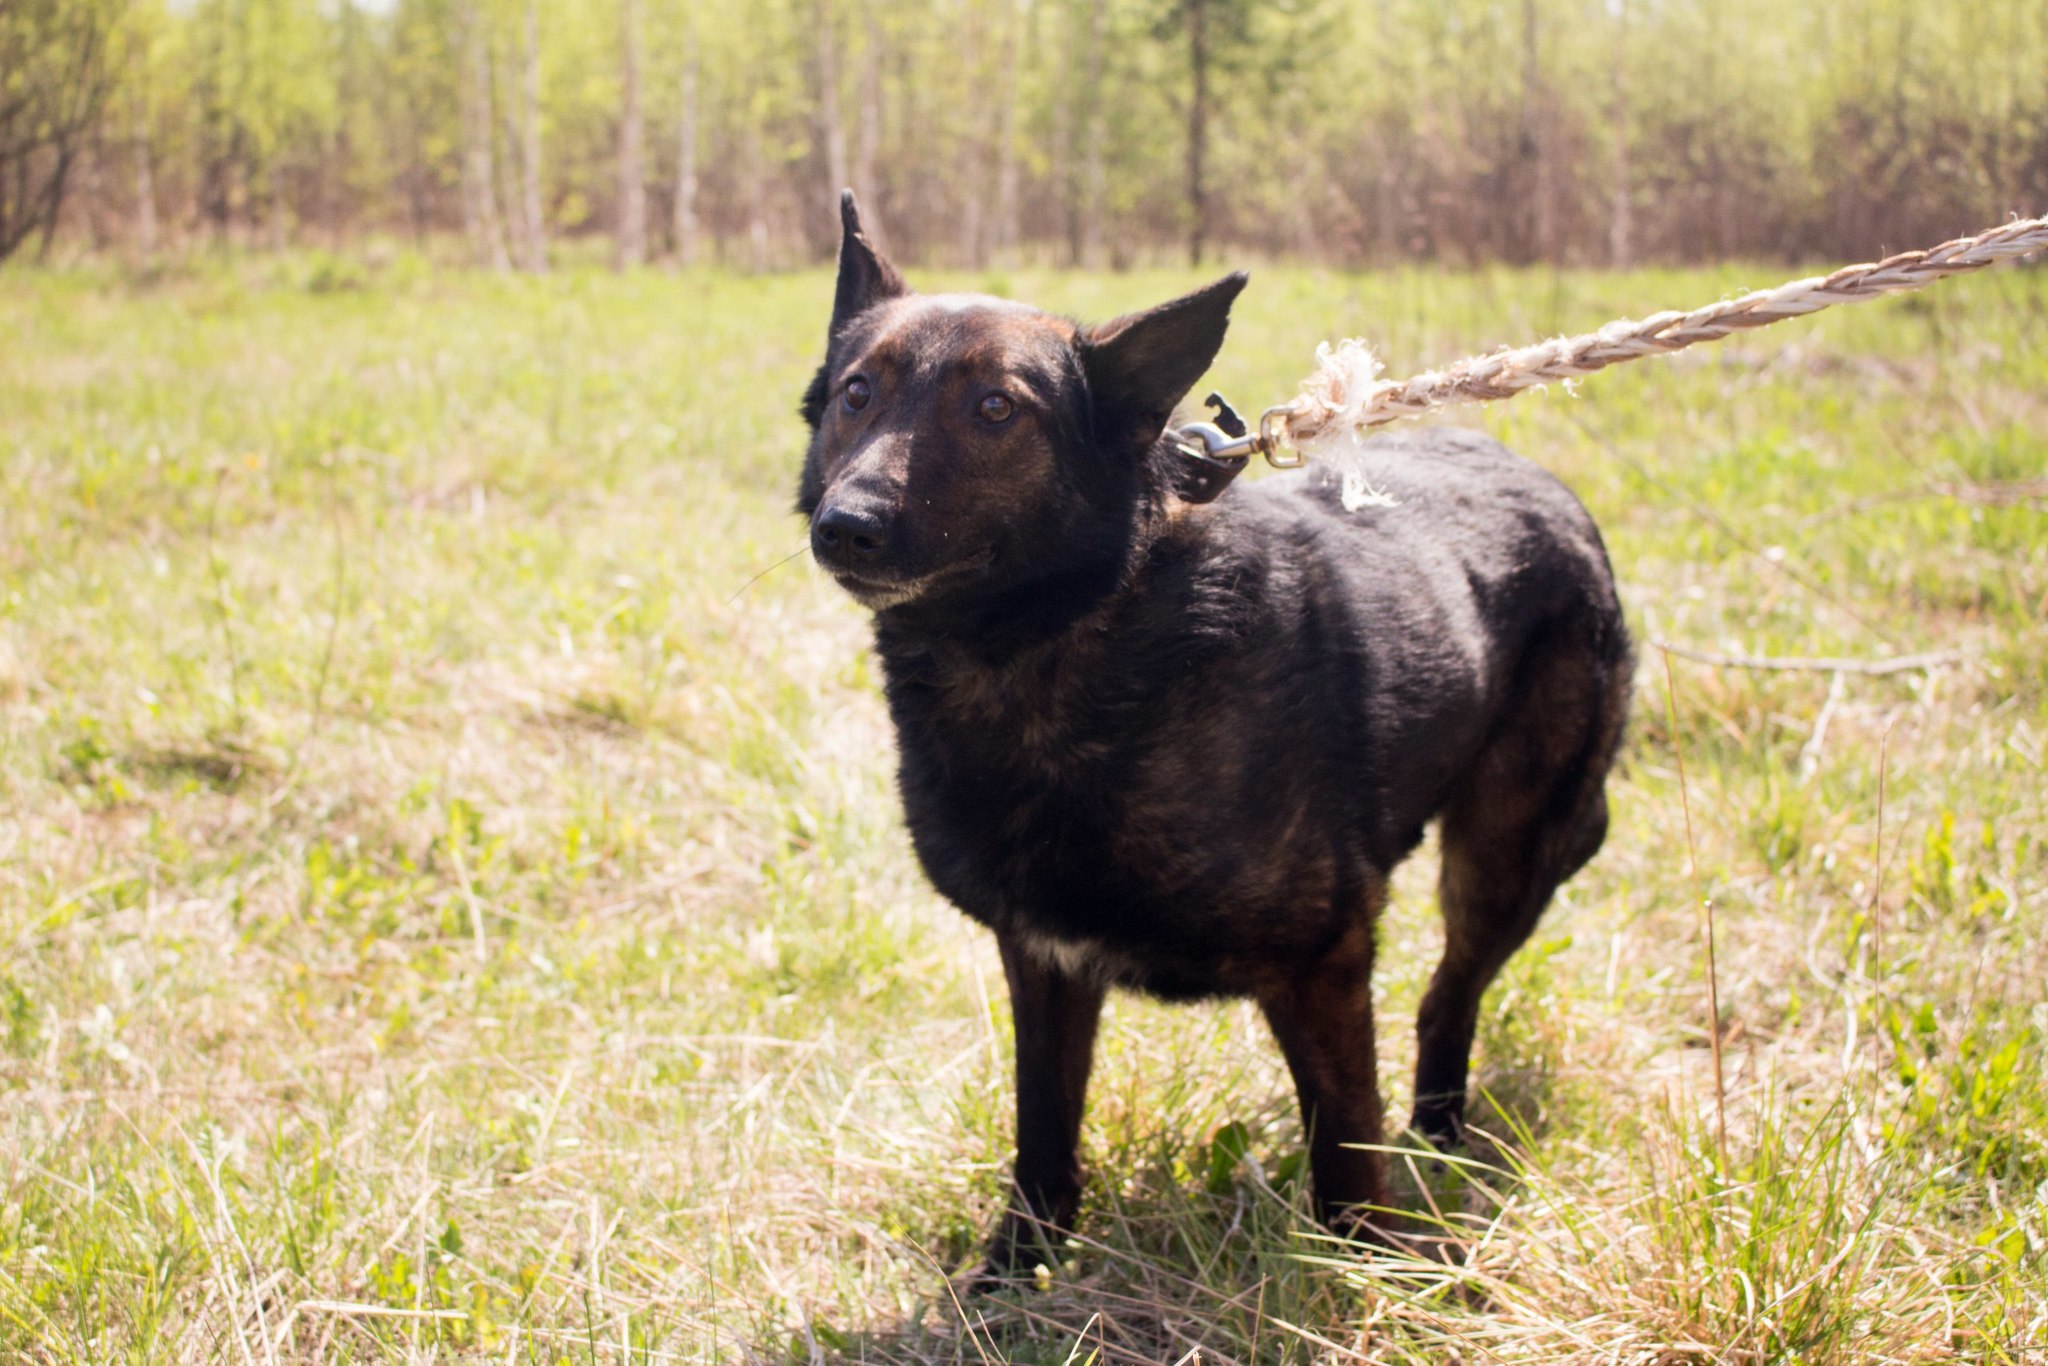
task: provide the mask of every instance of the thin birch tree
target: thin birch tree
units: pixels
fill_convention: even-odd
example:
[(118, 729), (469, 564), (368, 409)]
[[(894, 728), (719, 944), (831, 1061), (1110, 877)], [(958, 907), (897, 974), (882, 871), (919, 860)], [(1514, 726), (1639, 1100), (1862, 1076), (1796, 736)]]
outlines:
[(538, 0), (528, 0), (524, 8), (521, 54), (519, 145), (521, 187), (519, 215), (521, 267), (528, 272), (543, 273), (548, 265), (542, 189), (540, 50)]
[(685, 34), (685, 50), (681, 74), (677, 144), (677, 167), (673, 211), (677, 262), (685, 267), (694, 264), (697, 257), (700, 226), (698, 212), (699, 72), (701, 51), (693, 24)]
[(463, 75), (460, 82), (463, 147), (461, 190), (464, 228), (475, 264), (501, 270), (511, 264), (499, 215), (493, 174), (491, 72), (485, 22), (479, 0), (466, 0), (458, 15), (461, 37)]
[(616, 241), (616, 264), (621, 270), (640, 266), (646, 259), (646, 211), (641, 94), (641, 42), (639, 0), (620, 0), (620, 23), (621, 99), (617, 160), (618, 179)]

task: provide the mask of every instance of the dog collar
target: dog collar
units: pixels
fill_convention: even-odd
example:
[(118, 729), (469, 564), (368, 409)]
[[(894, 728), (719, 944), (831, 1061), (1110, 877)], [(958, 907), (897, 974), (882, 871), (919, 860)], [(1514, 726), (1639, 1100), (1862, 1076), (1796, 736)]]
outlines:
[(1269, 409), (1261, 416), (1258, 433), (1254, 436), (1231, 404), (1218, 393), (1211, 392), (1203, 402), (1215, 410), (1215, 422), (1195, 422), (1168, 429), (1167, 439), (1184, 460), (1174, 475), (1175, 492), (1186, 503), (1212, 502), (1246, 466), (1254, 453), (1263, 454), (1275, 468), (1294, 468), (1304, 463), (1302, 456), (1287, 446), (1283, 436), (1285, 415), (1291, 410), (1285, 405)]
[(1174, 492), (1185, 503), (1202, 504), (1214, 501), (1249, 463), (1251, 449), (1244, 444), (1249, 430), (1241, 417), (1220, 393), (1211, 392), (1203, 402), (1215, 410), (1215, 422), (1197, 422), (1170, 429), (1166, 438), (1183, 460), (1174, 472)]

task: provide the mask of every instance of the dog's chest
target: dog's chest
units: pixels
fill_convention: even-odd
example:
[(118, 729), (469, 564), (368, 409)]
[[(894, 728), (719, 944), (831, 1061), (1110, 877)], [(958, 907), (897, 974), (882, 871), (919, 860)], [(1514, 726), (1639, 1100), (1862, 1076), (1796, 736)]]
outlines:
[(891, 685), (891, 704), (898, 731), (907, 814), (922, 849), (927, 842), (955, 847), (994, 876), (1016, 877), (1026, 870), (1075, 865), (1095, 857), (1112, 841), (1134, 795), (1121, 779), (1145, 741), (1128, 727), (1119, 735), (1100, 698), (1051, 670), (1000, 674), (963, 670), (932, 682)]
[[(898, 728), (905, 812), (918, 853), (933, 883), (968, 914), (1033, 947), (1048, 961), (1177, 996), (1239, 988), (1231, 962), (1256, 943), (1261, 952), (1318, 932), (1330, 913), (1333, 869), (1329, 850), (1301, 829), (1256, 829), (1270, 811), (1244, 811), (1244, 737), (1211, 729), (1175, 707), (1171, 694), (1143, 689), (1104, 658), (1055, 671), (949, 677), (892, 672), (890, 698)], [(1263, 857), (1244, 858), (1240, 842), (1250, 837)]]
[(964, 667), (891, 670), (889, 696), (898, 734), (906, 815), (928, 869), (941, 885), (970, 876), (977, 885), (960, 888), (962, 905), (977, 915), (992, 893), (1012, 900), (1029, 889), (1051, 896), (1045, 883), (1098, 877), (1141, 795), (1134, 790), (1129, 775), (1151, 740), (1140, 709), (1118, 704), (1118, 685), (1092, 660), (1042, 662), (999, 671)]

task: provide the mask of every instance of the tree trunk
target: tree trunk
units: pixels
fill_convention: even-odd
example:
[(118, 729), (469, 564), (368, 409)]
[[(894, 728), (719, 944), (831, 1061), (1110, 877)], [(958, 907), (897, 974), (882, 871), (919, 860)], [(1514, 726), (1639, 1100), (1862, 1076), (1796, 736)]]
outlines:
[(758, 129), (750, 123), (745, 126), (742, 148), (742, 165), (747, 204), (747, 226), (751, 269), (757, 273), (765, 271), (768, 265), (769, 234), (766, 218), (766, 179), (762, 165), (763, 150)]
[(839, 193), (848, 186), (848, 153), (840, 100), (837, 33), (831, 0), (815, 0), (814, 7), (818, 93), (818, 133), (824, 153), (825, 194), (820, 198), (823, 204), (836, 204)]
[(46, 15), (31, 8), (26, 22), (0, 21), (0, 260), (4, 260), (39, 230), (38, 259), (47, 257), (56, 231), (79, 144), (95, 131), (116, 74), (107, 60), (111, 12), (84, 5), (56, 5)]
[[(959, 247), (962, 265), (973, 270), (986, 264), (985, 249), (986, 208), (984, 183), (979, 173), (984, 164), (988, 134), (988, 119), (979, 99), (971, 99), (963, 123), (965, 133), (958, 161), (962, 171), (955, 176), (955, 186), (961, 197), (960, 238)], [(967, 6), (960, 63), (973, 96), (979, 96), (983, 77), (982, 16), (980, 5)]]
[(1534, 239), (1537, 257), (1544, 262), (1555, 264), (1561, 260), (1559, 169), (1556, 145), (1558, 120), (1555, 100), (1539, 68), (1535, 131)]
[(697, 255), (699, 228), (697, 204), (698, 188), (697, 150), (698, 132), (698, 91), (699, 57), (694, 32), (689, 38), (682, 75), (678, 143), (678, 165), (673, 215), (675, 227), (677, 260), (683, 266), (694, 264)]
[(47, 182), (45, 203), (40, 226), (40, 236), (37, 252), (37, 264), (47, 262), (59, 222), (64, 201), (65, 189), (75, 156), (75, 149), (67, 143), (58, 145), (54, 154), (54, 168)]
[[(874, 0), (865, 5), (865, 42), (860, 73), (859, 112), (851, 181), (863, 205), (873, 210), (881, 202), (877, 171), (883, 131), (883, 92), (882, 67), (884, 36)], [(868, 234), (878, 247), (883, 245), (877, 220), (871, 217), (867, 224)]]
[(1305, 153), (1297, 161), (1289, 198), (1294, 253), (1304, 261), (1317, 261), (1325, 259), (1321, 236), (1317, 229), (1314, 205), (1319, 195), (1327, 193), (1331, 187), (1320, 175), (1314, 157)]
[(154, 257), (158, 246), (158, 224), (156, 212), (152, 154), (145, 123), (138, 117), (133, 143), (136, 206), (135, 229), (135, 246), (140, 257), (147, 262)]
[(1003, 252), (1014, 246), (1018, 237), (1017, 214), (1018, 210), (1019, 170), (1015, 146), (1015, 132), (1020, 75), (1017, 57), (1019, 17), (1013, 0), (1004, 0), (1003, 10), (1004, 32), (1001, 50), (999, 78), (1002, 82), (995, 127), (996, 151), (995, 213), (990, 238), (994, 250)]
[(1395, 140), (1382, 133), (1376, 133), (1368, 145), (1375, 168), (1373, 195), (1374, 224), (1372, 229), (1376, 254), (1383, 260), (1399, 259), (1402, 255), (1407, 212), (1403, 194), (1404, 184), (1394, 152)]
[(234, 138), (221, 132), (218, 119), (209, 114), (205, 120), (203, 163), (197, 195), (201, 212), (207, 223), (211, 245), (218, 251), (227, 247), (231, 228)]
[(1704, 10), (1706, 27), (1704, 60), (1701, 65), (1702, 85), (1707, 92), (1707, 113), (1703, 122), (1706, 205), (1702, 234), (1713, 243), (1709, 250), (1718, 256), (1727, 254), (1724, 172), (1722, 141), (1718, 134), (1725, 117), (1725, 106), (1721, 93), (1718, 56), (1722, 51), (1717, 8), (1709, 4)]
[(300, 227), (316, 227), (324, 232), (329, 250), (340, 251), (342, 243), (344, 223), (348, 210), (338, 180), (349, 160), (339, 129), (329, 129), (321, 136), (322, 150), (306, 194), (309, 203), (302, 203), (300, 211)]
[(89, 238), (95, 254), (103, 252), (108, 244), (107, 220), (107, 181), (105, 171), (105, 143), (96, 130), (89, 141), (86, 152), (84, 209)]
[(621, 0), (622, 109), (618, 149), (618, 183), (616, 265), (622, 270), (643, 264), (646, 253), (646, 214), (642, 144), (643, 131), (640, 92), (640, 44), (638, 0)]
[(1192, 83), (1188, 117), (1187, 188), (1191, 219), (1189, 241), (1190, 265), (1198, 267), (1202, 265), (1208, 230), (1205, 167), (1207, 140), (1208, 79), (1210, 56), (1207, 25), (1208, 0), (1187, 0), (1186, 13)]
[(497, 211), (493, 176), (491, 103), (489, 57), (479, 0), (467, 0), (460, 11), (465, 57), (461, 91), (461, 119), (464, 153), (462, 164), (461, 193), (464, 227), (475, 264), (495, 269), (508, 268), (509, 258)]
[(548, 266), (545, 223), (542, 208), (541, 167), (540, 70), (538, 50), (538, 0), (528, 0), (524, 17), (521, 84), (520, 163), (522, 189), (519, 215), (522, 267), (532, 273), (544, 272)]
[(1629, 101), (1627, 75), (1628, 0), (1618, 0), (1618, 28), (1613, 70), (1613, 101), (1612, 132), (1614, 151), (1609, 231), (1609, 264), (1615, 270), (1628, 269), (1632, 263), (1632, 196), (1629, 157)]
[(1516, 177), (1518, 194), (1523, 198), (1518, 216), (1523, 226), (1519, 241), (1513, 245), (1515, 254), (1523, 263), (1552, 259), (1555, 243), (1555, 208), (1548, 143), (1547, 114), (1548, 99), (1541, 72), (1539, 19), (1536, 0), (1524, 0), (1522, 98), (1518, 149), (1522, 172)]
[(1104, 57), (1107, 38), (1107, 0), (1092, 0), (1084, 64), (1083, 115), (1080, 227), (1077, 264), (1089, 267), (1097, 266), (1101, 261), (1106, 187), (1106, 119), (1103, 104)]
[(288, 247), (287, 213), (280, 171), (272, 167), (265, 172), (264, 219), (268, 248), (274, 253), (281, 253)]
[(1080, 230), (1077, 143), (1072, 99), (1068, 98), (1063, 83), (1051, 101), (1050, 110), (1048, 184), (1056, 188), (1060, 197), (1056, 229), (1064, 237), (1065, 263), (1070, 269), (1078, 265)]

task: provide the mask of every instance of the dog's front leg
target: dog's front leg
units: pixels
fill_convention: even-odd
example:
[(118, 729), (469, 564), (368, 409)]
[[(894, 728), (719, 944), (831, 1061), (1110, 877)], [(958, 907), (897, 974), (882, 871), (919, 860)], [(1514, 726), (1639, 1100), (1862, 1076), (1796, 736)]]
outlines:
[(1017, 1146), (1011, 1203), (988, 1248), (988, 1271), (999, 1273), (1017, 1268), (1057, 1230), (1068, 1227), (1077, 1209), (1081, 1186), (1078, 1142), (1094, 1040), (1106, 989), (1101, 984), (1047, 963), (1010, 935), (998, 937), (1013, 1008), (1017, 1088)]

